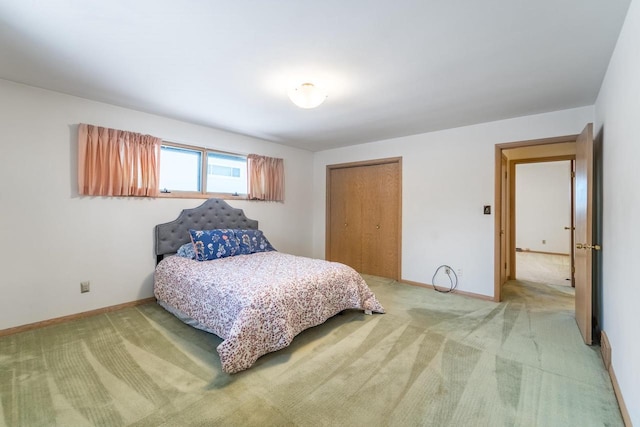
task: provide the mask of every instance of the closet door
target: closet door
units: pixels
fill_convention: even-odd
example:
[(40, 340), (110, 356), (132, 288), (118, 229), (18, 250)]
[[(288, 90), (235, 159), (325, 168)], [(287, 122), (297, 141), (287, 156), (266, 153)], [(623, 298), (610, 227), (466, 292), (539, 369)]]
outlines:
[(399, 278), (399, 237), (400, 233), (399, 226), (399, 205), (400, 201), (399, 182), (399, 163), (387, 163), (363, 167), (364, 180), (367, 184), (363, 194), (364, 204), (362, 226), (363, 230), (362, 239), (363, 252), (362, 259), (362, 273), (384, 277)]
[(328, 167), (327, 248), (327, 259), (347, 264), (361, 273), (398, 279), (400, 275), (400, 208), (401, 204), (400, 193), (400, 159), (389, 159), (368, 164), (335, 165)]
[(330, 171), (330, 200), (329, 231), (330, 235), (329, 252), (327, 259), (345, 264), (360, 272), (362, 268), (362, 204), (363, 184), (360, 171), (353, 168), (338, 168)]

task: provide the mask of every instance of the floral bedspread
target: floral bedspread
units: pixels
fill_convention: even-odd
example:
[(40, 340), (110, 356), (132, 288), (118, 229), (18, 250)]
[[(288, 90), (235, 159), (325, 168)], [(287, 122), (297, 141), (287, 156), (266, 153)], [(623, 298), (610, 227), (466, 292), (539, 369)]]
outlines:
[(343, 264), (302, 257), (276, 252), (261, 252), (249, 255), (241, 255), (210, 261), (200, 262), (177, 256), (170, 256), (161, 261), (156, 268), (154, 290), (156, 298), (185, 314), (224, 340), (217, 348), (224, 372), (233, 373), (250, 368), (260, 356), (283, 348), (289, 345), (297, 334), (306, 329), (320, 324), (345, 309), (361, 309), (384, 314), (384, 309), (360, 275), (353, 269)]

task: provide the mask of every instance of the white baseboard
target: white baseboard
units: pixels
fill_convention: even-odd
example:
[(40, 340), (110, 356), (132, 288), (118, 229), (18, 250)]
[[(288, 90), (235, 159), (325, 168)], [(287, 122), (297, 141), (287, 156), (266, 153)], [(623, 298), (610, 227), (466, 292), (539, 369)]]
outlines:
[(60, 317), (37, 322), (33, 323), (0, 330), (0, 337), (23, 332), (48, 326), (97, 315), (126, 308), (156, 301), (155, 297), (151, 297), (143, 299), (107, 307), (105, 307), (93, 310)]

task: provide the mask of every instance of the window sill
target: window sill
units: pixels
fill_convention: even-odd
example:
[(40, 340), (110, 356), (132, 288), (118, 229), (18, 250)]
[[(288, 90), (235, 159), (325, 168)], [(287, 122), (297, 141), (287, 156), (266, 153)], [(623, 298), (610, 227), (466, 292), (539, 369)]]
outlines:
[(227, 193), (206, 193), (206, 194), (195, 192), (186, 192), (174, 191), (176, 192), (164, 193), (160, 193), (157, 198), (167, 198), (190, 199), (205, 199), (216, 198), (226, 200), (249, 200), (247, 194), (242, 194), (235, 196), (231, 194)]

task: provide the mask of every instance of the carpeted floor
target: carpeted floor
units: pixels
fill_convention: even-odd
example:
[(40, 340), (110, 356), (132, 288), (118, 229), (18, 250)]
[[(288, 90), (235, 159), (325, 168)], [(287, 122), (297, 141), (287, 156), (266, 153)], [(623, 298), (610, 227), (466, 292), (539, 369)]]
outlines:
[(540, 283), (544, 283), (567, 287), (571, 287), (571, 265), (569, 255), (561, 255), (530, 252), (516, 252), (516, 276), (518, 280)]
[(347, 312), (299, 335), (290, 347), (263, 357), (251, 369), (231, 376), (222, 373), (215, 348), (221, 339), (183, 324), (154, 303), (0, 338), (0, 425), (5, 426), (273, 426), (418, 426), (622, 426), (621, 416), (597, 347), (583, 345), (573, 317), (573, 297), (551, 286), (512, 282), (504, 286), (504, 302), (499, 304), (397, 283), (386, 279), (365, 277), (386, 309), (388, 314), (368, 316), (356, 311)]

